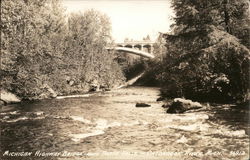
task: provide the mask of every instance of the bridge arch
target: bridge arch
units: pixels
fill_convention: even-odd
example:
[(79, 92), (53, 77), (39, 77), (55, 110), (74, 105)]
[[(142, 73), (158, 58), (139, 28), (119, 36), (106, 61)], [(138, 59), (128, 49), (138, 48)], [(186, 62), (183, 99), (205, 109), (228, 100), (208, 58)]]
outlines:
[(134, 49), (135, 48), (120, 47), (106, 47), (107, 50), (113, 50), (125, 52), (141, 56), (146, 58), (150, 58), (151, 59), (155, 57), (154, 55), (143, 51)]
[(142, 45), (137, 44), (133, 46), (135, 47), (134, 48), (138, 50), (142, 50), (143, 46), (142, 48)]
[(128, 45), (124, 45), (124, 47), (131, 48), (135, 47), (134, 46), (130, 44), (126, 44)]
[(116, 46), (120, 47), (124, 47), (124, 45), (117, 44), (119, 45)]

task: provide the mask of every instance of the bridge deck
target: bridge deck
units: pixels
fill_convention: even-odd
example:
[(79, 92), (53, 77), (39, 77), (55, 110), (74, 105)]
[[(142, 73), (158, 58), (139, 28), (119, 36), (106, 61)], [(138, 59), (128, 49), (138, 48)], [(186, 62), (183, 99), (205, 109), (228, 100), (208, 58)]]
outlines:
[(155, 58), (155, 56), (149, 53), (143, 51), (130, 48), (122, 47), (112, 47), (114, 48), (110, 47), (105, 48), (109, 50), (114, 50), (112, 49), (119, 51), (123, 51), (137, 55), (148, 58)]

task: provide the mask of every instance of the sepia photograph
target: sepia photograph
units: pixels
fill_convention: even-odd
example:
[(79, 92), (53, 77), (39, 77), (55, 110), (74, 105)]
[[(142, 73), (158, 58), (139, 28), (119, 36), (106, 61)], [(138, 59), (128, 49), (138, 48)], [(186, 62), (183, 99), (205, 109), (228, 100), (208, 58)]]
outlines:
[(250, 160), (249, 152), (250, 118), (250, 0), (245, 0), (0, 0), (1, 22), (0, 87), (0, 160)]

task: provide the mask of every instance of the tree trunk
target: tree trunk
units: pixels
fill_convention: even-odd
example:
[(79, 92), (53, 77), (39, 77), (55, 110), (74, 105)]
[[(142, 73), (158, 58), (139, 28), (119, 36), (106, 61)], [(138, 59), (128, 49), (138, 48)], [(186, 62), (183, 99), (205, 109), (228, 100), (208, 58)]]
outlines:
[(229, 25), (230, 21), (230, 18), (227, 7), (229, 3), (229, 0), (224, 0), (224, 19), (226, 31), (229, 33), (231, 33)]

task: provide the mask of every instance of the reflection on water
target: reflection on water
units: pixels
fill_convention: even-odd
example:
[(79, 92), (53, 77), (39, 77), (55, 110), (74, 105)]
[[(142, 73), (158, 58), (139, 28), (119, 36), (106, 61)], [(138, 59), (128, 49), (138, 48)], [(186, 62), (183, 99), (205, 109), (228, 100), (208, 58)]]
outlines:
[[(1, 159), (17, 159), (17, 157), (3, 156), (6, 151), (14, 151), (19, 152), (23, 151), (32, 152), (33, 156), (21, 157), (27, 159), (65, 159), (104, 158), (108, 159), (135, 158), (160, 159), (164, 158), (175, 159), (202, 159), (206, 160), (223, 159), (247, 159), (249, 154), (249, 130), (248, 120), (249, 110), (241, 110), (228, 105), (210, 106), (203, 110), (181, 114), (166, 114), (165, 110), (161, 107), (162, 102), (155, 102), (159, 94), (158, 88), (132, 87), (75, 98), (65, 98), (32, 102), (22, 102), (22, 103), (4, 107), (0, 113), (1, 121)], [(142, 108), (134, 107), (137, 102), (149, 103), (152, 107)], [(49, 152), (60, 153), (60, 156), (48, 156)], [(45, 156), (37, 156), (42, 154), (43, 152)], [(39, 150), (39, 154), (34, 154)]]

